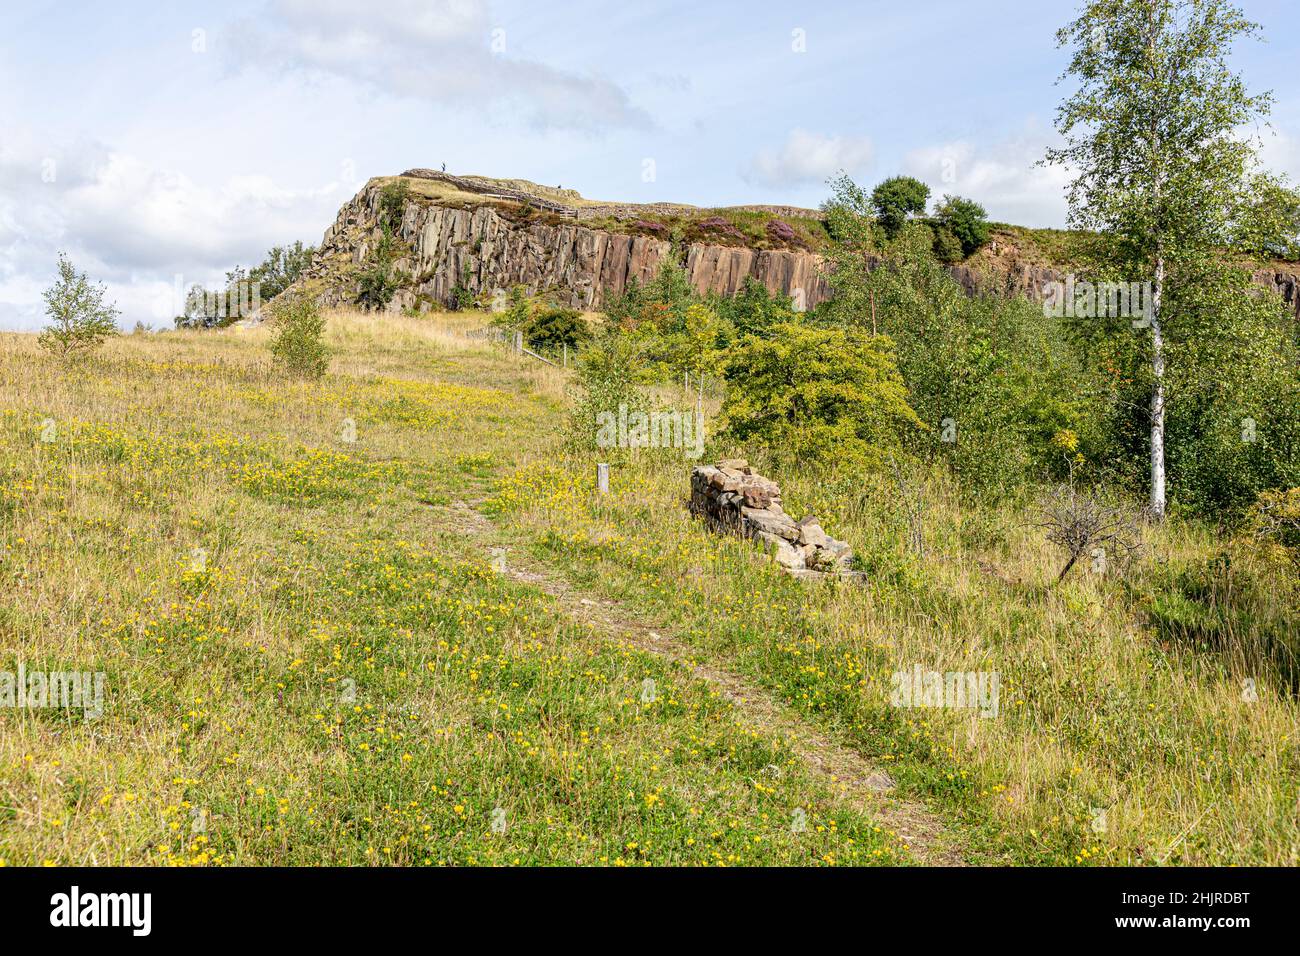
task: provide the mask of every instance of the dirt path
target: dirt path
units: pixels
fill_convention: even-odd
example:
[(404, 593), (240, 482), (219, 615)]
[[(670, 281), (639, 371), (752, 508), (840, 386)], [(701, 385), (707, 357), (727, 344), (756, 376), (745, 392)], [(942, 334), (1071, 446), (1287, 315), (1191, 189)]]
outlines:
[[(695, 659), (693, 650), (667, 632), (653, 629), (618, 602), (598, 599), (575, 589), (567, 582), (520, 555), (519, 549), (493, 549), (494, 553), (503, 557), (506, 575), (544, 591), (556, 601), (557, 610), (589, 626), (594, 636), (635, 647), (683, 666), (733, 704), (740, 718), (784, 739), (808, 766), (825, 778), (837, 798), (874, 817), (881, 827), (896, 834), (911, 857), (923, 865), (965, 866), (964, 856), (955, 833), (923, 805), (897, 797), (889, 774), (850, 749), (843, 747), (806, 723), (767, 692), (745, 678)], [(483, 537), (496, 527), (471, 505), (457, 501), (450, 510), (461, 532)]]

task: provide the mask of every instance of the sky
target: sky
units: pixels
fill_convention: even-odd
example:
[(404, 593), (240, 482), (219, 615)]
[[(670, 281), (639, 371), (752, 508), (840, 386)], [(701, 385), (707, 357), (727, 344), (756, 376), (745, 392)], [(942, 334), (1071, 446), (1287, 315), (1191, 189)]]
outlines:
[[(448, 172), (528, 179), (605, 200), (683, 202), (706, 206), (767, 202), (815, 207), (827, 197), (826, 179), (843, 169), (865, 186), (900, 172), (983, 203), (994, 220), (1037, 226), (1064, 226), (1066, 171), (1034, 165), (1056, 138), (1052, 120), (1068, 86), (1056, 85), (1068, 57), (1053, 36), (1078, 10), (1067, 0), (870, 0), (798, 4), (768, 0), (618, 4), (568, 0), (235, 0), (224, 2), (5, 2), (0, 9), (0, 329), (35, 329), (44, 323), (41, 291), (53, 281), (59, 251), (108, 288), (124, 324), (169, 325), (189, 284), (218, 282), (234, 264), (254, 265), (273, 244), (318, 242), (338, 210), (370, 177), (445, 164)], [(1300, 181), (1300, 41), (1289, 0), (1240, 0), (1245, 12), (1264, 27), (1264, 40), (1240, 44), (1233, 61), (1253, 91), (1272, 90), (1276, 100), (1262, 155), (1267, 167)]]

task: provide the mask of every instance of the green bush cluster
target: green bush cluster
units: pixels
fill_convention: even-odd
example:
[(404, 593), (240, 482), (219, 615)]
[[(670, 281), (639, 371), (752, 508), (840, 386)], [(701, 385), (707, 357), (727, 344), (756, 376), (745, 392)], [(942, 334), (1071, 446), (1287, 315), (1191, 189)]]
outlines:
[(592, 327), (578, 310), (530, 297), (524, 286), (516, 285), (506, 294), (505, 300), (499, 307), (491, 324), (512, 336), (520, 332), (527, 347), (540, 354), (561, 355), (565, 349), (574, 354), (593, 340)]
[(524, 338), (530, 349), (543, 354), (555, 354), (567, 349), (573, 351), (590, 341), (593, 333), (581, 313), (574, 309), (559, 307), (546, 307), (538, 311), (524, 329)]
[(316, 248), (297, 241), (291, 244), (271, 248), (260, 264), (247, 270), (238, 265), (226, 273), (226, 281), (223, 288), (216, 290), (205, 289), (197, 284), (191, 287), (186, 296), (183, 314), (173, 318), (176, 328), (202, 328), (225, 327), (242, 318), (247, 318), (262, 304), (268, 302), (284, 291), (301, 276), (314, 257)]
[[(608, 335), (626, 338), (639, 363), (640, 386), (691, 383), (698, 401), (707, 392), (722, 401), (720, 437), (746, 451), (760, 446), (789, 461), (832, 461), (868, 470), (896, 450), (950, 471), (965, 494), (987, 500), (1019, 495), (1038, 484), (1074, 478), (1140, 493), (1147, 475), (1149, 377), (1142, 340), (1130, 316), (1061, 316), (1025, 299), (967, 293), (942, 261), (968, 255), (989, 237), (985, 212), (977, 203), (946, 195), (929, 221), (918, 218), (921, 190), (893, 179), (870, 194), (843, 178), (824, 209), (832, 240), (831, 299), (807, 314), (751, 279), (731, 298), (698, 296), (681, 267), (669, 260), (651, 281), (632, 284), (607, 306)], [(1300, 487), (1300, 352), (1276, 296), (1259, 294), (1244, 273), (1233, 277), (1214, 272), (1171, 288), (1165, 308), (1186, 315), (1179, 338), (1168, 343), (1173, 367), (1167, 413), (1167, 455), (1172, 502), (1189, 514), (1239, 520), (1264, 491)], [(1099, 253), (1091, 266), (1099, 279), (1110, 276)], [(896, 216), (890, 237), (880, 220), (891, 208)]]
[(851, 327), (816, 327), (795, 323), (783, 323), (770, 328), (766, 337), (748, 336), (730, 354), (725, 365), (727, 393), (724, 436), (742, 445), (761, 448), (775, 461), (837, 464), (855, 470), (879, 466), (889, 452), (899, 450), (906, 435), (923, 427), (907, 400), (907, 389), (894, 362), (890, 339)]
[(325, 319), (315, 301), (303, 294), (277, 300), (272, 316), (273, 334), (269, 347), (277, 368), (293, 378), (318, 379), (328, 370), (329, 350), (323, 341)]

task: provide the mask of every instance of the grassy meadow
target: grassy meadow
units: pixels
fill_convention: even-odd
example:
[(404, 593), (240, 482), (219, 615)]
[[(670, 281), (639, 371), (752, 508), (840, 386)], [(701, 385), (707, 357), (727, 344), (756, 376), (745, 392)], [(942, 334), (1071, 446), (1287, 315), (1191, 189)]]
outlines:
[[(483, 316), (372, 317), (338, 311), (329, 317), (330, 373), (318, 383), (290, 382), (271, 372), (265, 328), (125, 335), (73, 371), (38, 352), (34, 335), (0, 334), (0, 669), (104, 672), (103, 716), (64, 710), (0, 708), (0, 864), (353, 865), (888, 865), (941, 862), (1085, 865), (1295, 864), (1300, 861), (1297, 702), (1247, 662), (1170, 639), (1149, 623), (1158, 583), (1175, 568), (1207, 559), (1221, 543), (1210, 530), (1178, 522), (1147, 531), (1145, 562), (1123, 576), (1078, 572), (1051, 588), (1060, 564), (1023, 502), (976, 508), (936, 473), (924, 485), (926, 556), (907, 551), (907, 519), (895, 486), (777, 472), (790, 513), (813, 512), (861, 555), (869, 584), (795, 583), (746, 542), (710, 535), (685, 510), (690, 459), (660, 451), (615, 457), (609, 496), (596, 495), (594, 459), (563, 450), (567, 374), (468, 334)], [(998, 715), (890, 706), (890, 673), (917, 665), (937, 671), (998, 671), (1002, 681)]]

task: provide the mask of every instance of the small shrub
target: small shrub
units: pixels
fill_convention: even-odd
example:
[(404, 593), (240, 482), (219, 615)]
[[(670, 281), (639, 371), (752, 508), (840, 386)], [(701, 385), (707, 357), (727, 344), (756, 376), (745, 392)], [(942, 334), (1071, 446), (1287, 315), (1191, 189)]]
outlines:
[(1300, 486), (1286, 490), (1272, 490), (1261, 493), (1249, 514), (1249, 524), (1255, 537), (1285, 549), (1295, 557), (1300, 559)]
[(766, 231), (768, 235), (772, 240), (783, 243), (791, 242), (795, 240), (796, 236), (795, 230), (787, 223), (779, 219), (775, 219), (768, 222), (766, 226)]
[(698, 221), (697, 225), (701, 230), (735, 238), (743, 237), (742, 231), (731, 221), (721, 216), (711, 216)]
[(404, 180), (395, 180), (384, 185), (380, 190), (379, 207), (379, 214), (380, 224), (395, 232), (400, 225), (409, 195), (409, 184)]
[(524, 329), (524, 336), (529, 348), (539, 352), (559, 352), (566, 346), (572, 350), (588, 342), (593, 337), (590, 328), (577, 310), (566, 308), (547, 308), (535, 315)]
[(276, 366), (286, 374), (298, 378), (317, 379), (324, 375), (329, 363), (329, 351), (322, 339), (326, 321), (315, 300), (299, 295), (285, 300), (277, 300), (273, 314), (274, 332), (270, 347)]
[(1064, 552), (1066, 561), (1055, 582), (1059, 584), (1081, 557), (1090, 556), (1095, 566), (1100, 572), (1113, 565), (1119, 570), (1125, 569), (1141, 550), (1141, 538), (1137, 523), (1124, 508), (1108, 504), (1091, 492), (1078, 490), (1072, 478), (1069, 483), (1059, 486), (1041, 506), (1039, 526), (1044, 530), (1046, 539)]
[(47, 314), (53, 321), (41, 331), (38, 341), (40, 347), (66, 362), (81, 358), (98, 349), (106, 339), (119, 333), (114, 319), (119, 313), (115, 306), (105, 303), (106, 288), (102, 284), (92, 285), (84, 273), (77, 272), (66, 255), (60, 254), (58, 260), (59, 281), (43, 292)]
[(517, 284), (512, 287), (506, 295), (504, 304), (493, 304), (494, 317), (490, 324), (494, 327), (510, 333), (526, 329), (532, 320), (533, 304), (525, 286)]
[(374, 263), (362, 271), (358, 277), (357, 303), (367, 310), (376, 310), (385, 308), (392, 299), (400, 285), (392, 272), (390, 264), (384, 260)]
[(451, 311), (462, 311), (474, 306), (474, 295), (470, 288), (471, 267), (467, 261), (463, 266), (458, 280), (451, 290), (448, 306)]

